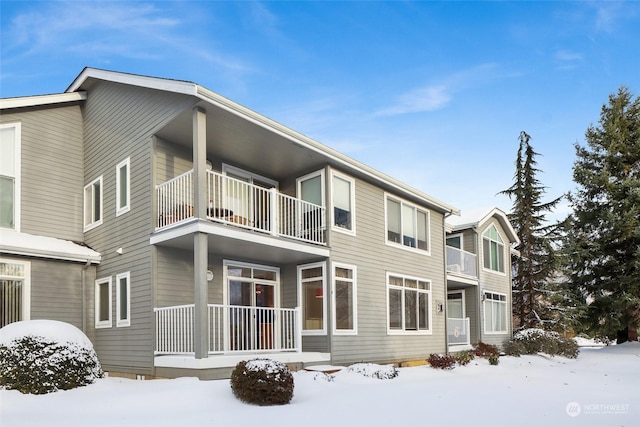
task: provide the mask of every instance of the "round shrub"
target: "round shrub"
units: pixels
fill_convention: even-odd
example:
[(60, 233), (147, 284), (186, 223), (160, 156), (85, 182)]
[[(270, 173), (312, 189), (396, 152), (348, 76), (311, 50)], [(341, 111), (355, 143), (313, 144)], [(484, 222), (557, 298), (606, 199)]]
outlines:
[(577, 358), (579, 351), (577, 343), (572, 339), (564, 337), (557, 333), (552, 331), (546, 331), (541, 329), (532, 328), (525, 329), (516, 333), (511, 341), (505, 345), (505, 350), (509, 355), (518, 356), (525, 354), (530, 354), (545, 353), (552, 356), (561, 355), (570, 358)]
[(11, 323), (0, 330), (0, 387), (18, 390), (23, 393), (36, 394), (44, 394), (61, 390), (67, 390), (90, 384), (104, 375), (92, 345), (86, 336), (77, 328), (67, 323), (44, 320)]
[(435, 369), (440, 369), (447, 370), (455, 368), (456, 360), (455, 356), (450, 356), (439, 354), (430, 354), (428, 361), (430, 366)]
[(255, 359), (248, 361), (242, 361), (237, 364), (231, 375), (231, 387), (234, 394), (237, 398), (245, 402), (262, 406), (288, 404), (293, 397), (294, 383), (293, 377), (285, 364), (269, 359)]

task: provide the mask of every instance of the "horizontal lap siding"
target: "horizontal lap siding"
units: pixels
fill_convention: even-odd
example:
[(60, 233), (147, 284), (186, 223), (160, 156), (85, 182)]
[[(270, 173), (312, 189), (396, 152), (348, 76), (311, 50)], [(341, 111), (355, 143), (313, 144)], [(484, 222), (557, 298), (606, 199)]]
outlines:
[(84, 182), (83, 167), (83, 128), (81, 112), (78, 105), (37, 109), (23, 109), (4, 112), (0, 118), (1, 123), (21, 122), (21, 231), (26, 233), (78, 241), (83, 241), (82, 226), (82, 199)]
[[(479, 241), (478, 245), (479, 249), (479, 279), (481, 296), (485, 291), (496, 292), (507, 295), (507, 318), (508, 332), (504, 334), (486, 334), (484, 330), (484, 321), (485, 317), (484, 302), (481, 301), (481, 309), (482, 313), (481, 322), (481, 329), (482, 333), (481, 340), (486, 343), (500, 346), (510, 339), (512, 334), (512, 317), (510, 263), (509, 246), (509, 241), (506, 234), (497, 220), (494, 218), (485, 223), (478, 231)], [(482, 235), (492, 224), (495, 225), (501, 237), (505, 244), (505, 252), (504, 256), (505, 266), (505, 274), (500, 274), (492, 272), (483, 268)]]
[[(87, 243), (102, 254), (102, 261), (97, 270), (97, 278), (111, 277), (114, 283), (112, 316), (114, 320), (112, 328), (98, 329), (95, 333), (96, 350), (105, 369), (151, 375), (153, 367), (153, 349), (154, 335), (151, 249), (148, 241), (155, 223), (152, 214), (153, 187), (151, 177), (153, 136), (162, 126), (185, 109), (193, 106), (193, 100), (188, 97), (107, 82), (99, 82), (90, 88), (84, 108), (85, 163), (84, 184), (88, 183), (99, 176), (103, 175), (103, 224), (85, 233)], [(115, 275), (130, 271), (131, 279), (131, 327), (116, 327)], [(116, 165), (128, 157), (130, 158), (131, 181), (131, 211), (116, 217)], [(122, 248), (122, 255), (115, 253), (118, 248)]]
[[(436, 302), (445, 302), (443, 230), (443, 215), (430, 210), (430, 232), (431, 256), (425, 255), (386, 245), (385, 212), (385, 191), (360, 180), (356, 180), (356, 237), (335, 231), (331, 231), (331, 261), (349, 264), (357, 266), (357, 292), (358, 336), (332, 336), (332, 359), (334, 363), (350, 363), (360, 361), (372, 361), (387, 362), (425, 358), (431, 353), (445, 351), (445, 321), (443, 313), (436, 313)], [(387, 335), (387, 299), (386, 272), (419, 277), (431, 280), (431, 291), (432, 335)]]

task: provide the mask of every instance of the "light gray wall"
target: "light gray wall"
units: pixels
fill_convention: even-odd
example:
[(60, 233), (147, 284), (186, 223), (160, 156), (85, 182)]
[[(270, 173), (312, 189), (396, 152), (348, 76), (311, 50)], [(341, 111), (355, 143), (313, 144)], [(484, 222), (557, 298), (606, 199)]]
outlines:
[[(489, 334), (485, 333), (484, 326), (485, 313), (484, 312), (484, 304), (481, 300), (481, 335), (480, 340), (486, 343), (501, 346), (511, 338), (512, 332), (511, 275), (509, 249), (509, 240), (497, 219), (493, 218), (481, 226), (478, 230), (478, 244), (480, 296), (481, 298), (484, 291), (503, 293), (507, 295), (507, 318), (508, 332), (504, 334)], [(504, 255), (505, 265), (505, 273), (503, 274), (491, 271), (483, 268), (482, 232), (483, 234), (491, 225), (495, 225), (502, 239), (505, 243), (505, 251)]]
[(84, 177), (83, 172), (83, 125), (80, 107), (76, 104), (4, 110), (0, 116), (0, 123), (21, 122), (21, 232), (77, 241), (83, 241), (82, 226)]
[[(87, 184), (102, 174), (104, 198), (103, 224), (85, 233), (85, 241), (102, 254), (102, 262), (97, 270), (97, 278), (111, 277), (114, 281), (116, 274), (131, 271), (131, 326), (106, 328), (95, 330), (95, 346), (105, 370), (151, 374), (153, 367), (153, 330), (152, 251), (148, 241), (154, 226), (153, 210), (152, 153), (154, 134), (173, 118), (184, 110), (192, 107), (194, 100), (190, 97), (107, 82), (94, 83), (88, 91), (88, 98), (83, 108), (85, 148), (84, 155), (84, 180)], [(123, 215), (116, 217), (115, 212), (116, 165), (130, 156), (131, 178), (131, 210)], [(115, 253), (118, 248), (124, 249), (122, 255)], [(114, 298), (113, 314), (114, 319), (116, 307)]]
[[(358, 336), (333, 335), (332, 340), (332, 359), (334, 363), (344, 364), (361, 361), (388, 362), (415, 359), (426, 359), (430, 353), (445, 351), (445, 322), (444, 313), (436, 313), (436, 302), (446, 303), (446, 289), (444, 277), (444, 254), (443, 215), (430, 210), (430, 255), (413, 252), (386, 244), (385, 214), (385, 194), (383, 190), (356, 178), (356, 236), (330, 230), (331, 252), (331, 261), (355, 265), (357, 269)], [(431, 291), (432, 335), (387, 335), (387, 299), (386, 272), (419, 277), (431, 281)]]

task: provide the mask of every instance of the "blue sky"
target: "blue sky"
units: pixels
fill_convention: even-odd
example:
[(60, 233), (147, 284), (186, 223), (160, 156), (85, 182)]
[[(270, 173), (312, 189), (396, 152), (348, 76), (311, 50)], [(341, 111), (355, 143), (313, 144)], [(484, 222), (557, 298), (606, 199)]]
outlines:
[[(464, 210), (495, 205), (509, 212), (511, 201), (495, 194), (511, 185), (519, 134), (523, 129), (533, 137), (531, 143), (539, 154), (540, 179), (548, 188), (549, 200), (573, 188), (571, 169), (575, 159), (574, 142), (584, 144), (584, 130), (598, 121), (600, 108), (622, 84), (637, 96), (640, 92), (640, 2), (239, 2), (176, 1), (146, 2), (37, 2), (1, 0), (0, 98), (63, 92), (85, 66), (193, 81)], [(565, 203), (553, 217), (566, 215)]]

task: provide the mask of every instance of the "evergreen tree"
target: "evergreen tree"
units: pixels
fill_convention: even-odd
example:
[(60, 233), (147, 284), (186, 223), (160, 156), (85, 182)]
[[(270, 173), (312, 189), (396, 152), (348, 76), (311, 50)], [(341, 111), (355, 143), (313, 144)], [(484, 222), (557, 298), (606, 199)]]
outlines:
[(574, 212), (567, 220), (567, 264), (573, 295), (583, 299), (586, 304), (586, 312), (582, 320), (583, 329), (593, 334), (602, 334), (612, 338), (622, 333), (622, 340), (637, 339), (637, 329), (640, 322), (640, 97), (634, 98), (627, 88), (621, 87), (616, 94), (610, 95), (608, 105), (603, 105), (598, 126), (590, 125), (585, 134), (587, 146), (575, 145), (577, 158), (573, 170), (573, 178), (578, 188), (568, 196)]
[(520, 242), (516, 247), (520, 255), (512, 258), (513, 285), (513, 313), (517, 327), (540, 327), (553, 320), (547, 297), (550, 280), (555, 271), (556, 264), (553, 243), (555, 226), (546, 224), (546, 213), (550, 212), (559, 202), (561, 197), (546, 203), (541, 201), (546, 189), (536, 177), (539, 171), (535, 158), (539, 155), (530, 144), (531, 137), (525, 131), (520, 132), (513, 186), (500, 193), (508, 195), (513, 202), (513, 208), (509, 218), (519, 238)]

